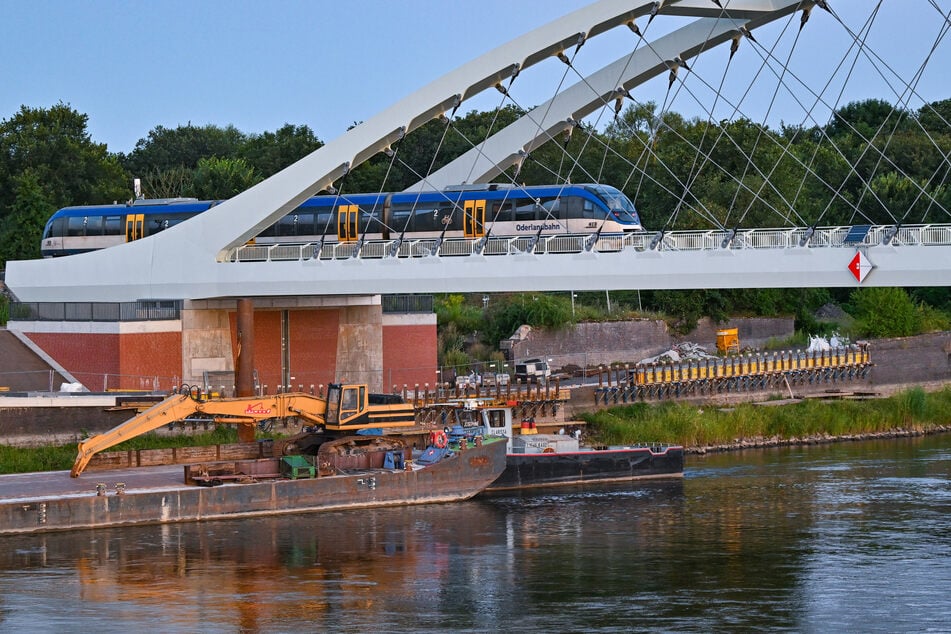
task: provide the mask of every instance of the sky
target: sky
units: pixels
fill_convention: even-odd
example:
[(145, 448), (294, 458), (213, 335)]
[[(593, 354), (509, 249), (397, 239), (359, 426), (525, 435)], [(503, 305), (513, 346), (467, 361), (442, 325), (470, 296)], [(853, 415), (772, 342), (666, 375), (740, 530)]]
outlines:
[[(156, 126), (231, 125), (248, 134), (275, 130), (287, 123), (307, 125), (326, 142), (455, 68), (532, 29), (583, 6), (580, 0), (355, 0), (344, 2), (324, 0), (132, 0), (0, 0), (0, 121), (13, 117), (22, 105), (43, 109), (62, 102), (89, 116), (88, 130), (94, 142), (106, 143), (111, 152), (128, 152)], [(911, 77), (939, 33), (942, 21), (934, 6), (951, 12), (951, 0), (884, 0), (869, 42), (902, 76)], [(819, 87), (853, 41), (834, 19), (816, 10), (795, 50), (796, 77), (810, 76)], [(775, 79), (756, 81), (740, 111), (756, 121), (802, 123), (809, 114), (786, 94), (774, 101)], [(951, 97), (951, 74), (941, 67), (951, 60), (951, 47), (942, 39), (910, 105)], [(629, 51), (636, 38), (624, 28), (611, 35), (593, 39), (581, 49), (575, 61), (594, 70)], [(518, 78), (516, 100), (525, 107), (549, 98), (565, 67), (553, 59), (529, 78)], [(894, 101), (894, 94), (868, 64), (858, 64), (843, 98), (879, 97)], [(695, 81), (698, 98), (680, 92), (670, 108), (691, 116), (709, 116), (709, 103), (718, 102), (717, 119), (735, 109), (709, 94)], [(761, 60), (745, 42), (731, 71), (733, 99), (739, 100)], [(876, 4), (873, 0), (829, 0), (843, 20), (858, 30)], [(712, 85), (719, 83), (728, 53), (723, 46), (692, 65)], [(639, 100), (665, 100), (665, 76), (634, 95)], [(494, 108), (500, 95), (465, 104), (461, 110)], [(799, 100), (814, 101), (807, 91), (801, 91)]]

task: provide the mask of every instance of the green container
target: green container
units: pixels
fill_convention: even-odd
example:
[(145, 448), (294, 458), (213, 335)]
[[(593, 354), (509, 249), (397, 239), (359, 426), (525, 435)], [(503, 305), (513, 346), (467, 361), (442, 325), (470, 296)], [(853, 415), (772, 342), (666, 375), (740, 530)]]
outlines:
[(281, 475), (291, 479), (308, 478), (312, 478), (316, 477), (316, 468), (306, 456), (298, 455), (291, 455), (281, 457)]

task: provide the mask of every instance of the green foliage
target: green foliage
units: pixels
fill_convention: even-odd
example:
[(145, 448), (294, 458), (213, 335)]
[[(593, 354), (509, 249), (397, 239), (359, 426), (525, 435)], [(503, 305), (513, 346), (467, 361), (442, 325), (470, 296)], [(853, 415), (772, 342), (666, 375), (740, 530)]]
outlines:
[(13, 447), (0, 444), (0, 474), (63, 470), (69, 469), (75, 460), (77, 453), (76, 444), (71, 445), (30, 448)]
[(129, 190), (126, 179), (115, 157), (109, 154), (105, 145), (92, 142), (87, 131), (88, 117), (61, 103), (48, 109), (23, 107), (12, 117), (0, 123), (0, 227), (4, 227), (7, 239), (17, 232), (17, 244), (3, 243), (0, 253), (0, 265), (7, 260), (36, 257), (42, 228), (50, 214), (58, 208), (70, 204), (89, 204), (128, 198)]
[(440, 295), (435, 298), (434, 307), (437, 317), (437, 322), (441, 325), (453, 323), (460, 332), (472, 332), (478, 330), (482, 324), (482, 309), (467, 301), (465, 296), (460, 294)]
[(248, 136), (237, 152), (237, 158), (241, 159), (263, 178), (267, 178), (320, 148), (323, 144), (308, 126), (286, 124), (275, 132), (268, 132)]
[(441, 356), (439, 363), (441, 367), (450, 368), (454, 369), (457, 374), (465, 374), (469, 372), (470, 364), (471, 360), (468, 354), (460, 349), (451, 349), (444, 352)]
[(547, 293), (536, 293), (504, 296), (494, 296), (486, 312), (485, 321), (484, 341), (492, 346), (497, 345), (500, 340), (508, 338), (523, 324), (550, 330), (558, 330), (566, 327), (574, 322), (571, 312), (571, 299), (563, 294)]
[(946, 311), (942, 311), (922, 302), (917, 305), (917, 309), (919, 317), (919, 332), (924, 333), (951, 330), (951, 315)]
[(826, 402), (810, 399), (789, 405), (766, 407), (744, 404), (725, 410), (701, 407), (683, 402), (667, 402), (654, 405), (639, 403), (582, 415), (597, 440), (606, 444), (660, 443), (680, 444), (689, 447), (728, 445), (740, 439), (750, 440), (776, 438), (788, 440), (830, 435), (835, 436), (876, 433), (901, 429), (922, 431), (946, 423), (946, 413), (951, 407), (951, 387), (931, 394), (915, 388), (886, 399)]
[(851, 311), (856, 320), (856, 331), (860, 336), (871, 337), (887, 337), (908, 336), (919, 333), (921, 324), (921, 316), (907, 292), (903, 288), (889, 287), (867, 287), (855, 290), (850, 297)]
[(212, 157), (199, 159), (197, 166), (193, 173), (192, 184), (192, 195), (197, 198), (206, 200), (225, 199), (233, 197), (252, 186), (261, 180), (250, 166), (243, 159), (236, 159)]
[(9, 298), (4, 294), (0, 294), (0, 326), (5, 326), (9, 320)]
[(654, 295), (654, 308), (672, 317), (673, 321), (670, 325), (674, 331), (684, 334), (696, 328), (699, 319), (704, 316), (708, 316), (716, 322), (723, 322), (727, 316), (726, 296), (721, 292), (716, 290), (688, 290), (686, 291), (656, 291)]
[(43, 229), (52, 207), (53, 194), (44, 187), (34, 169), (28, 168), (12, 179), (14, 199), (6, 218), (0, 227), (0, 261), (23, 259), (32, 259), (40, 257), (40, 245)]
[(223, 128), (214, 125), (196, 126), (189, 123), (172, 129), (160, 125), (152, 129), (145, 138), (139, 140), (131, 154), (122, 157), (123, 167), (134, 176), (181, 167), (191, 170), (197, 167), (200, 159), (215, 157), (225, 158), (238, 156), (239, 151), (246, 140), (246, 136), (231, 125)]

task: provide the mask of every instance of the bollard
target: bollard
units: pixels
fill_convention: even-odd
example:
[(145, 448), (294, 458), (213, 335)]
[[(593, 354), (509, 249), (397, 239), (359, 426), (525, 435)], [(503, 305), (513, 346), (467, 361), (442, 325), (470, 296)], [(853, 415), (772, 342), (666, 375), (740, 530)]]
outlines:
[(123, 482), (119, 482), (115, 484), (115, 487), (116, 495), (124, 495), (126, 486), (127, 485)]
[(98, 497), (100, 497), (105, 496), (107, 485), (104, 483), (97, 483), (96, 486), (96, 493)]

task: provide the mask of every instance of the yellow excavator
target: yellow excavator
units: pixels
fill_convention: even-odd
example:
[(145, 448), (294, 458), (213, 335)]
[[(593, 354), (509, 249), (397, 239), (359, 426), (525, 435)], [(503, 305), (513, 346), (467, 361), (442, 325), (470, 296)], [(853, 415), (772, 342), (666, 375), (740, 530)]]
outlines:
[(326, 432), (333, 436), (354, 433), (360, 429), (410, 427), (415, 423), (415, 407), (396, 395), (370, 394), (366, 385), (329, 384), (326, 398), (303, 393), (288, 393), (257, 397), (205, 398), (199, 388), (184, 386), (176, 393), (109, 431), (92, 437), (79, 443), (77, 457), (70, 473), (72, 477), (78, 477), (95, 454), (122, 442), (194, 415), (209, 417), (213, 422), (245, 425), (251, 429), (261, 421), (294, 417), (310, 423), (310, 431), (302, 436), (312, 436)]

